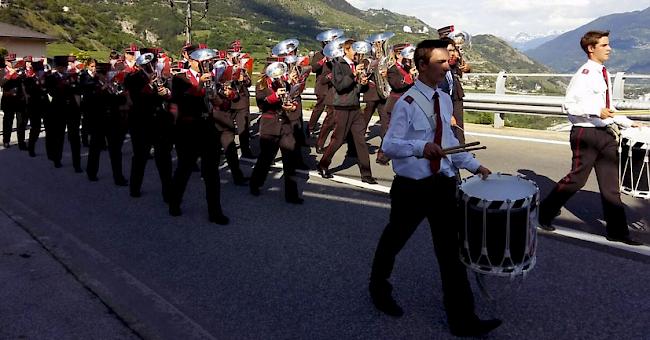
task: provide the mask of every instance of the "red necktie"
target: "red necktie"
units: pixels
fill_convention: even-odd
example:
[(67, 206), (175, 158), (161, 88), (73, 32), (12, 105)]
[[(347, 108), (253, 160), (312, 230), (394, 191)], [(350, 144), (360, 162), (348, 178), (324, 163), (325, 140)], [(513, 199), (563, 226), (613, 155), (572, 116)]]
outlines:
[(609, 85), (609, 80), (607, 75), (607, 71), (605, 67), (603, 65), (602, 71), (603, 75), (606, 85), (606, 108), (609, 109), (610, 107)]
[[(439, 94), (435, 91), (433, 96), (434, 102), (434, 111), (436, 118), (436, 129), (434, 133), (434, 143), (441, 146), (442, 132), (443, 127), (440, 113), (440, 109)], [(440, 168), (441, 159), (439, 158), (430, 161), (430, 168), (433, 174), (437, 174), (439, 172)]]
[(349, 64), (351, 68), (353, 74), (357, 73), (356, 72), (356, 69), (354, 63), (350, 63), (352, 64)]

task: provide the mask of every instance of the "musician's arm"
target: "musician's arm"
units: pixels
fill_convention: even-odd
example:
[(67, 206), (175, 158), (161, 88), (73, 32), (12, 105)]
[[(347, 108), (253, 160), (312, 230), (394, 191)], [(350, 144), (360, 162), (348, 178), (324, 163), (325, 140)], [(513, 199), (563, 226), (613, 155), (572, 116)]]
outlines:
[(412, 121), (412, 116), (422, 112), (415, 112), (415, 104), (409, 105), (405, 100), (399, 100), (396, 104), (391, 114), (391, 118), (388, 130), (384, 138), (382, 145), (382, 149), (388, 158), (397, 159), (411, 157), (416, 157), (421, 158), (424, 154), (424, 148), (428, 141), (420, 139), (410, 139), (409, 132)]
[(337, 92), (341, 93), (344, 92), (349, 91), (350, 88), (356, 85), (355, 79), (355, 75), (351, 71), (349, 66), (347, 63), (339, 62), (333, 62), (332, 69), (333, 67), (333, 76), (332, 83)]

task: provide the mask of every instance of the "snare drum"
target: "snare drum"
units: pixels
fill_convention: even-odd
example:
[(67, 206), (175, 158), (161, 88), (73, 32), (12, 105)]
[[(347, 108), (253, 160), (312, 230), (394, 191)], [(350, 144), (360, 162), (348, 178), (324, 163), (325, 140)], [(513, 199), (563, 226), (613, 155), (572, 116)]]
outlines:
[(533, 268), (536, 261), (535, 252), (536, 252), (539, 196), (539, 189), (534, 182), (519, 176), (498, 173), (490, 175), (485, 181), (478, 175), (463, 179), (459, 188), (460, 205), (464, 212), (464, 227), (460, 228), (460, 240), (461, 244), (460, 259), (469, 268), (480, 273), (501, 276), (512, 276), (524, 273)]
[(646, 199), (650, 199), (650, 189), (649, 185), (650, 179), (649, 153), (650, 147), (650, 128), (645, 127), (643, 128), (629, 128), (622, 131), (618, 150), (620, 155), (619, 160), (619, 183), (621, 192), (634, 197)]

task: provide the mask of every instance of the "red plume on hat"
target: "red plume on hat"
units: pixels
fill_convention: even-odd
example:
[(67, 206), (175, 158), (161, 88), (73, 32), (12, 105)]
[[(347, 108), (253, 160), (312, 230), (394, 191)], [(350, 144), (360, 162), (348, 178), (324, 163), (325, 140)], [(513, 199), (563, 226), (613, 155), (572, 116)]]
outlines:
[(450, 33), (454, 31), (454, 25), (449, 25), (451, 26), (446, 26), (439, 29), (438, 30), (439, 37), (442, 38), (447, 37)]
[(133, 54), (139, 51), (138, 50), (137, 44), (133, 43), (131, 43), (129, 47), (126, 50), (125, 48), (125, 53), (131, 53)]
[(241, 52), (242, 49), (241, 42), (239, 39), (237, 39), (230, 44), (229, 51), (236, 52)]

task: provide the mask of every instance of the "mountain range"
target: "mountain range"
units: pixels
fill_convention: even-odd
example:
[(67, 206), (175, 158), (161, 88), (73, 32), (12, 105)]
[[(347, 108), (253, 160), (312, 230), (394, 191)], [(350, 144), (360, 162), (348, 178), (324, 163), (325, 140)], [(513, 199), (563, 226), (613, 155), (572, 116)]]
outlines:
[(580, 39), (588, 30), (610, 30), (610, 41), (613, 51), (607, 64), (609, 71), (623, 71), (633, 73), (650, 73), (650, 7), (645, 10), (614, 14), (601, 17), (574, 30), (562, 34), (554, 39), (543, 44), (538, 47), (524, 52), (531, 58), (549, 66), (560, 72), (574, 72), (586, 61), (586, 57), (579, 44)]
[(523, 32), (521, 32), (512, 37), (505, 39), (511, 46), (521, 51), (526, 51), (537, 47), (548, 41), (552, 40), (560, 35), (562, 32), (553, 31), (546, 34), (530, 34)]
[[(389, 43), (414, 42), (437, 37), (437, 30), (414, 17), (399, 14), (383, 9), (359, 10), (343, 0), (222, 0), (218, 2), (211, 0), (208, 11), (204, 12), (204, 6), (195, 5), (193, 13), (193, 41), (206, 43), (213, 48), (226, 48), (231, 41), (240, 39), (245, 50), (261, 60), (277, 42), (289, 38), (298, 38), (301, 43), (301, 51), (319, 49), (320, 45), (314, 38), (320, 31), (335, 27), (344, 29), (347, 36), (359, 39), (376, 32), (391, 31), (396, 33)], [(105, 59), (111, 49), (122, 49), (134, 42), (141, 46), (159, 46), (175, 54), (184, 43), (184, 6), (177, 4), (172, 10), (168, 1), (156, 0), (13, 0), (8, 7), (0, 8), (0, 21), (46, 33), (59, 38), (58, 42), (48, 45), (48, 55), (67, 54), (71, 52), (86, 51), (98, 59)], [(497, 72), (503, 70), (522, 72), (542, 72), (549, 69), (534, 61), (512, 48), (503, 40), (490, 35), (474, 37), (473, 48), (467, 49), (467, 55), (473, 66), (474, 72)], [(405, 25), (413, 32), (427, 32), (423, 33), (404, 33)]]

